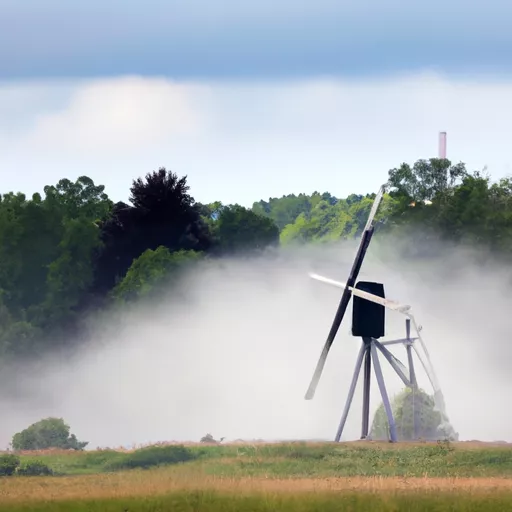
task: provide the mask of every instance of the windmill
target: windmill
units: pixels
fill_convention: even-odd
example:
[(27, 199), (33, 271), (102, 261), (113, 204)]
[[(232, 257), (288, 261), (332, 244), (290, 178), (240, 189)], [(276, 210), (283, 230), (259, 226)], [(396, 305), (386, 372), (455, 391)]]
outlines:
[[(390, 442), (397, 442), (396, 426), (384, 379), (378, 353), (382, 354), (405, 385), (413, 391), (413, 397), (418, 388), (413, 358), (413, 351), (417, 356), (427, 375), (434, 392), (435, 409), (441, 414), (442, 422), (441, 427), (446, 435), (453, 436), (453, 430), (449, 424), (445, 409), (444, 399), (427, 349), (420, 333), (421, 327), (417, 325), (410, 306), (385, 298), (384, 286), (380, 283), (361, 281), (355, 284), (375, 228), (374, 219), (386, 188), (382, 186), (376, 196), (360, 241), (353, 265), (346, 283), (337, 281), (315, 274), (309, 274), (312, 279), (344, 289), (330, 330), (305, 397), (307, 401), (313, 398), (329, 352), (341, 324), (352, 295), (354, 296), (352, 326), (352, 335), (363, 339), (357, 358), (354, 372), (340, 423), (335, 438), (336, 442), (340, 440), (348, 415), (363, 362), (364, 366), (363, 409), (361, 439), (368, 438), (369, 428), (371, 370), (373, 366), (388, 422)], [(405, 337), (393, 340), (378, 341), (384, 334), (386, 308), (405, 315)], [(406, 350), (409, 369), (388, 350), (389, 345), (403, 345)], [(411, 327), (415, 333), (411, 338)]]

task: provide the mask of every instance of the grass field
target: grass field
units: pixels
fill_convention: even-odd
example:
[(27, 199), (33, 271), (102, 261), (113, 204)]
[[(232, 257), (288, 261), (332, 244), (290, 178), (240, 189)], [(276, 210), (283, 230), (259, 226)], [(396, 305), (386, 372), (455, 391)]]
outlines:
[(103, 511), (107, 512), (160, 511), (330, 511), (338, 510), (385, 511), (432, 511), (512, 510), (512, 447), (463, 444), (398, 444), (366, 443), (300, 443), (208, 446), (188, 446), (194, 460), (182, 463), (125, 471), (112, 471), (127, 454), (111, 450), (78, 453), (58, 452), (20, 455), (22, 462), (42, 461), (55, 471), (56, 477), (7, 477), (0, 479), (0, 511)]

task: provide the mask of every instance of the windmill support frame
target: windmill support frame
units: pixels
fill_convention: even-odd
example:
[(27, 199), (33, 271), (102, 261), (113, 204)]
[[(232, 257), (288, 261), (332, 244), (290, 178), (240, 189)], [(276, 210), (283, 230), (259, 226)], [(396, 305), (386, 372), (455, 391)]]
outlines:
[[(392, 412), (388, 406), (389, 400), (385, 383), (382, 375), (378, 352), (382, 354), (406, 387), (410, 388), (413, 394), (413, 420), (414, 438), (418, 440), (418, 430), (419, 424), (418, 411), (415, 406), (418, 388), (416, 372), (413, 355), (416, 355), (430, 382), (434, 392), (435, 409), (439, 411), (444, 419), (448, 423), (443, 394), (438, 383), (437, 378), (426, 347), (420, 333), (421, 327), (417, 325), (410, 306), (401, 304), (395, 301), (377, 296), (340, 282), (332, 280), (316, 274), (310, 274), (311, 278), (330, 285), (350, 290), (351, 294), (381, 305), (386, 308), (405, 315), (405, 337), (401, 338), (382, 341), (372, 338), (364, 339), (357, 359), (356, 366), (343, 412), (334, 441), (340, 441), (354, 396), (363, 361), (367, 361), (366, 357), (371, 358), (371, 362), (366, 362), (365, 369), (373, 367), (379, 386), (389, 426), (389, 440), (394, 443), (397, 439)], [(370, 377), (370, 371), (366, 370), (363, 388), (363, 413), (361, 431), (361, 439), (368, 438), (369, 423)], [(405, 347), (407, 356), (407, 367), (389, 351), (387, 347), (401, 345)], [(416, 335), (410, 336), (413, 329)]]
[[(363, 402), (361, 432), (361, 439), (367, 439), (369, 435), (370, 417), (370, 408), (371, 368), (373, 367), (388, 422), (390, 442), (397, 442), (396, 422), (394, 418), (390, 401), (383, 374), (380, 359), (377, 353), (381, 352), (395, 372), (405, 385), (412, 389), (414, 402), (417, 386), (414, 365), (411, 352), (413, 340), (410, 336), (410, 320), (406, 319), (406, 325), (407, 337), (399, 340), (390, 340), (390, 344), (395, 344), (399, 342), (405, 346), (407, 351), (409, 368), (409, 376), (407, 377), (401, 364), (385, 347), (383, 343), (374, 338), (362, 338), (362, 344), (358, 354), (352, 379), (345, 405), (335, 438), (335, 442), (339, 442), (341, 438), (355, 393), (357, 384), (364, 362), (363, 377)], [(417, 436), (418, 426), (416, 413), (413, 417), (415, 438)]]

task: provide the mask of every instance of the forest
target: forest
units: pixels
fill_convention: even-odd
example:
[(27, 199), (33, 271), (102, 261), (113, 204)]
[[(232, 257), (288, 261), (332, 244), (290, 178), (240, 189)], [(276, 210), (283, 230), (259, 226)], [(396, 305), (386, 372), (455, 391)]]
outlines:
[[(338, 198), (329, 193), (295, 194), (255, 202), (251, 208), (218, 202), (207, 204), (196, 202), (190, 193), (186, 178), (162, 168), (132, 181), (128, 203), (112, 201), (102, 185), (83, 175), (73, 182), (65, 178), (29, 198), (23, 193), (10, 192), (0, 195), (0, 361), (37, 358), (50, 351), (72, 348), (86, 339), (83, 319), (111, 305), (120, 306), (149, 298), (170, 287), (182, 271), (205, 259), (219, 259), (231, 256), (252, 257), (293, 245), (327, 243), (357, 237), (363, 230), (375, 193)], [(404, 233), (418, 241), (446, 240), (453, 244), (478, 246), (500, 258), (508, 259), (512, 251), (512, 179), (507, 177), (493, 182), (484, 171), (469, 172), (463, 163), (453, 164), (449, 160), (436, 158), (402, 165), (388, 171), (388, 189), (378, 214), (380, 235)], [(429, 243), (421, 246), (428, 251)]]

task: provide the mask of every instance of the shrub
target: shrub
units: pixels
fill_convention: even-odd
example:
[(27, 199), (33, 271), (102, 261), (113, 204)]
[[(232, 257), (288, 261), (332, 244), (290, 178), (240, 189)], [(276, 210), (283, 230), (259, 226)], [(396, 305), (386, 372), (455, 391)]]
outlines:
[(208, 433), (200, 439), (200, 442), (206, 444), (220, 444), (225, 438), (223, 437), (218, 440), (214, 439), (212, 435)]
[(79, 450), (83, 450), (88, 443), (86, 442), (79, 442), (74, 434), (70, 434), (70, 427), (66, 424), (62, 418), (46, 418), (29, 426), (28, 428), (18, 433), (13, 436), (12, 445), (15, 450), (39, 450), (51, 448), (55, 448)]
[(14, 474), (19, 466), (21, 460), (17, 456), (10, 454), (5, 455), (0, 455), (0, 476), (10, 476)]
[[(453, 429), (436, 409), (434, 397), (419, 389), (414, 391), (407, 388), (392, 400), (391, 406), (396, 425), (396, 429), (398, 441), (410, 441), (416, 439), (422, 439), (426, 441), (442, 440), (451, 438)], [(387, 417), (383, 404), (381, 403), (375, 414), (371, 428), (370, 437), (374, 440), (389, 440), (389, 429)]]
[(53, 475), (53, 470), (47, 466), (47, 465), (40, 461), (34, 461), (28, 463), (25, 465), (18, 468), (17, 473), (18, 475), (29, 476), (49, 476)]
[(195, 458), (195, 454), (192, 451), (181, 445), (173, 445), (171, 446), (156, 446), (139, 449), (131, 453), (124, 454), (120, 459), (111, 461), (104, 466), (108, 470), (116, 470), (140, 468), (144, 469), (155, 466), (175, 464), (189, 461)]

